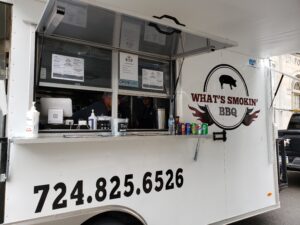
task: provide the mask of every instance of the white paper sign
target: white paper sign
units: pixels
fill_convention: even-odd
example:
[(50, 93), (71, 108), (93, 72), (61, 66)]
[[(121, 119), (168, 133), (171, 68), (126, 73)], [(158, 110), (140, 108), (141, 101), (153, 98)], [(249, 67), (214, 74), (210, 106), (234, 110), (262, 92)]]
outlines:
[(120, 52), (120, 80), (119, 82), (120, 86), (137, 87), (138, 87), (138, 56), (136, 55), (125, 53)]
[(139, 50), (139, 46), (140, 34), (141, 29), (139, 24), (131, 23), (127, 22), (123, 22), (122, 25), (122, 31), (121, 42), (120, 44), (122, 48), (133, 50)]
[(146, 89), (159, 90), (164, 90), (164, 78), (163, 73), (162, 71), (150, 70), (146, 69), (142, 69), (142, 88)]
[(52, 68), (51, 75), (52, 79), (58, 79), (75, 81), (84, 82), (84, 59), (80, 58), (66, 56), (54, 54), (52, 56)]
[(7, 113), (7, 100), (5, 88), (5, 84), (4, 80), (0, 80), (0, 110), (2, 111), (2, 115), (6, 115)]

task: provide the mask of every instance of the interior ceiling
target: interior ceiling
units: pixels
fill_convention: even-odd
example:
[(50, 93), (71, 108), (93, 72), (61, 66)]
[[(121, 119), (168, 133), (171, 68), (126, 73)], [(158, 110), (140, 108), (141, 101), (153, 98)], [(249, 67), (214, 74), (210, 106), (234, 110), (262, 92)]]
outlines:
[(99, 3), (105, 6), (123, 9), (142, 15), (150, 16), (167, 14), (176, 16), (181, 22), (187, 24), (189, 29), (197, 30), (232, 40), (237, 41), (239, 46), (233, 49), (242, 53), (257, 57), (265, 58), (271, 56), (291, 53), (300, 52), (300, 0), (205, 0), (110, 0), (88, 0), (91, 2)]

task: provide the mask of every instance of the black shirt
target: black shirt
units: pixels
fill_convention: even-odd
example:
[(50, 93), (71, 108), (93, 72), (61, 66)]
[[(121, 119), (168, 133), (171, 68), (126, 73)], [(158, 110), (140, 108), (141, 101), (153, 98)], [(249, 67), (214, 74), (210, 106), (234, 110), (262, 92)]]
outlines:
[(144, 129), (151, 129), (155, 128), (156, 116), (156, 114), (154, 108), (150, 106), (150, 107), (145, 106), (143, 107), (142, 107), (139, 113), (138, 118), (138, 127)]

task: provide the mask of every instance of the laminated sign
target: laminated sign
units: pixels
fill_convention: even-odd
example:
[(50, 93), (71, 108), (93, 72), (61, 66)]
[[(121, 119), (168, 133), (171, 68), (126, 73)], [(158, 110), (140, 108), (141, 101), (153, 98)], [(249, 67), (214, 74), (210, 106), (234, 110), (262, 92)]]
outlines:
[(75, 81), (84, 82), (84, 59), (80, 58), (61, 55), (56, 54), (52, 54), (52, 69), (51, 78), (54, 79), (59, 79), (64, 80)]
[(120, 52), (120, 78), (119, 82), (120, 86), (134, 87), (138, 87), (139, 86), (138, 79), (138, 57), (137, 55)]
[(250, 96), (247, 85), (243, 77), (238, 70), (230, 65), (224, 64), (216, 66), (211, 70), (206, 78), (203, 88), (203, 91), (199, 93), (191, 93), (191, 97), (196, 106), (189, 105), (190, 110), (192, 110), (193, 116), (203, 123), (206, 123), (210, 125), (215, 124), (219, 127), (225, 130), (230, 130), (235, 129), (242, 124), (248, 126), (257, 118), (260, 111), (256, 109), (258, 99)]
[(149, 89), (163, 91), (164, 89), (164, 79), (163, 72), (161, 71), (152, 70), (146, 69), (142, 69), (142, 88), (145, 89)]

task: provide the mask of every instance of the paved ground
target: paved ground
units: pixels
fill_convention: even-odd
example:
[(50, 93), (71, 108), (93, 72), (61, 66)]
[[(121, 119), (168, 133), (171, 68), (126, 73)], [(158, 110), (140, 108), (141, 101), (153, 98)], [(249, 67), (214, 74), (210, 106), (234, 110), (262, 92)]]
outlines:
[(288, 174), (289, 184), (288, 188), (281, 191), (280, 196), (281, 204), (281, 208), (277, 210), (257, 216), (235, 223), (230, 225), (300, 225), (300, 172), (289, 172)]

